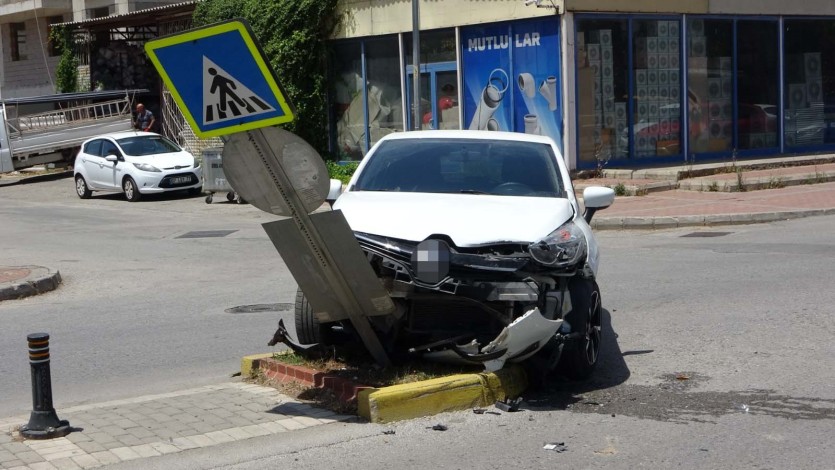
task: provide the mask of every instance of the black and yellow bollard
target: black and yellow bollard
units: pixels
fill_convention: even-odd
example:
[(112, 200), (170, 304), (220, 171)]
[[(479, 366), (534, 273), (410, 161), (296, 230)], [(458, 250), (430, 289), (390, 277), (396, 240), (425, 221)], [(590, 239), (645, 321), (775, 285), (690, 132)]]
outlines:
[(49, 335), (45, 333), (35, 333), (27, 336), (31, 373), (33, 401), (33, 409), (28, 423), (20, 428), (20, 433), (23, 437), (33, 439), (49, 439), (65, 436), (71, 432), (69, 421), (59, 420), (53, 405), (51, 383), (49, 345)]

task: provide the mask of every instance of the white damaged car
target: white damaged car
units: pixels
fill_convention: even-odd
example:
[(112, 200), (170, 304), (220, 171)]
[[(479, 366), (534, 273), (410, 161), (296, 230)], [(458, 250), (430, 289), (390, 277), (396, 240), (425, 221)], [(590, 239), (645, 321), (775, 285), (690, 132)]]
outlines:
[[(545, 373), (561, 363), (566, 374), (574, 378), (587, 378), (597, 365), (601, 345), (602, 325), (601, 299), (596, 277), (599, 261), (599, 249), (588, 223), (595, 211), (612, 205), (615, 193), (610, 188), (590, 187), (584, 191), (585, 215), (581, 210), (560, 151), (551, 138), (515, 133), (468, 131), (423, 131), (391, 134), (380, 140), (362, 161), (347, 187), (335, 202), (332, 209), (342, 211), (373, 268), (397, 306), (396, 314), (370, 318), (383, 344), (392, 356), (414, 354), (440, 360), (483, 363), (487, 370), (498, 370), (508, 362), (528, 361)], [(327, 343), (336, 324), (319, 324), (301, 291), (296, 304), (296, 328), (300, 343)]]

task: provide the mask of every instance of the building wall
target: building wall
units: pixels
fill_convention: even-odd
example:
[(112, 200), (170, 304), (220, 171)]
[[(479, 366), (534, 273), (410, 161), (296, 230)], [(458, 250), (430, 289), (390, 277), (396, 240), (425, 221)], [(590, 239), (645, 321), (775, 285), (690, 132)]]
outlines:
[[(537, 8), (533, 5), (525, 5), (524, 0), (498, 0), (489, 2), (468, 0), (444, 0), (432, 3), (422, 2), (420, 6), (420, 30), (427, 30), (451, 27), (554, 15), (554, 9)], [(382, 0), (346, 0), (340, 3), (340, 12), (343, 16), (342, 27), (335, 33), (334, 38), (362, 37), (412, 31), (412, 5), (410, 1), (393, 2)], [(554, 4), (563, 10), (563, 0), (554, 0)]]
[(54, 93), (54, 71), (60, 57), (50, 57), (48, 41), (46, 19), (39, 18), (40, 34), (35, 19), (25, 21), (26, 29), (26, 44), (21, 49), (21, 54), (26, 54), (26, 60), (11, 61), (10, 34), (10, 27), (8, 23), (0, 25), (0, 34), (3, 38), (2, 47), (3, 72), (2, 81), (2, 97), (11, 97), (31, 96)]

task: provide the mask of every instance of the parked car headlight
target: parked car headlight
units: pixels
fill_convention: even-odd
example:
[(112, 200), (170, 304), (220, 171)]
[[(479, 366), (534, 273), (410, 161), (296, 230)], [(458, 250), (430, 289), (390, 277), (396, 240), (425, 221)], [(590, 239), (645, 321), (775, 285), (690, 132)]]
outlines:
[(196, 157), (192, 157), (193, 159), (193, 168), (195, 168), (195, 169), (200, 167), (200, 162)]
[(145, 163), (133, 163), (134, 166), (138, 169), (142, 171), (151, 172), (160, 172), (161, 170), (157, 168), (152, 165)]
[(529, 245), (528, 250), (532, 257), (538, 262), (546, 266), (563, 267), (571, 266), (579, 262), (585, 254), (587, 250), (587, 244), (584, 233), (571, 220), (541, 240)]

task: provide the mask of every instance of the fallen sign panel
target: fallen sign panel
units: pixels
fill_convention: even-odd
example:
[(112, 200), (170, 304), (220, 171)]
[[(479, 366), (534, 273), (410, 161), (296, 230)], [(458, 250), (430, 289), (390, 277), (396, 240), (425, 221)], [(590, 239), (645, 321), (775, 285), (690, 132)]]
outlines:
[[(354, 236), (345, 218), (339, 210), (312, 214), (310, 218), (330, 250), (332, 265), (328, 267), (337, 271), (344, 277), (358, 302), (363, 315), (370, 316), (391, 314), (394, 310), (394, 304), (372, 269)], [(319, 322), (332, 322), (348, 319), (349, 315), (329, 281), (323, 263), (328, 261), (320, 258), (321, 254), (311, 250), (292, 218), (263, 224), (265, 230), (310, 303)]]

